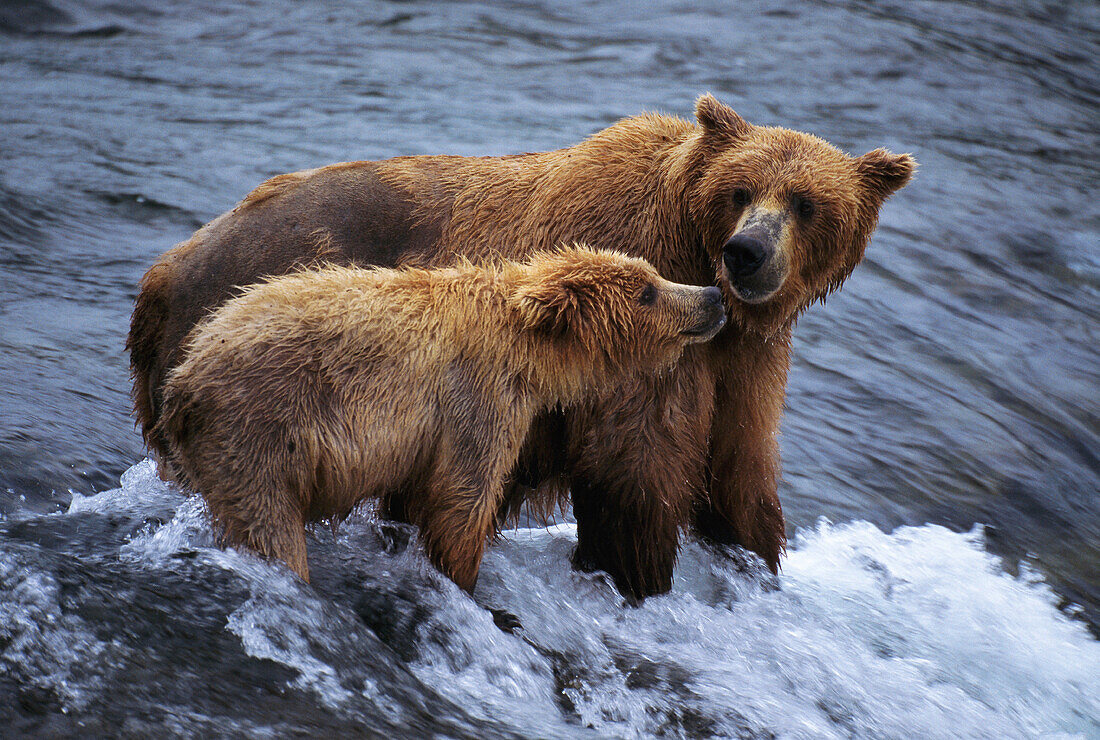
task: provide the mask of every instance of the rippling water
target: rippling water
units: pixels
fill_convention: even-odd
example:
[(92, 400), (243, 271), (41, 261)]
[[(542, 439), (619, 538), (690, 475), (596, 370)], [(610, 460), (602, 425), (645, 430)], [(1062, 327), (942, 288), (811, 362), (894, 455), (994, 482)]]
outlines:
[[(803, 737), (1031, 737), (1046, 731), (1099, 736), (1097, 625), (1100, 621), (1100, 207), (1100, 6), (1092, 2), (836, 2), (650, 4), (643, 14), (634, 3), (183, 3), (21, 2), (0, 6), (0, 520), (0, 719), (22, 731), (59, 734), (417, 732), (457, 736), (708, 735)], [(783, 436), (785, 508), (797, 539), (775, 591), (751, 564), (686, 546), (673, 592), (631, 610), (600, 580), (567, 569), (572, 529), (518, 530), (490, 552), (476, 601), (507, 604), (526, 624), (526, 641), (500, 633), (477, 605), (426, 569), (406, 530), (359, 520), (313, 541), (313, 589), (247, 557), (213, 548), (198, 505), (153, 478), (130, 418), (124, 337), (139, 275), (163, 252), (270, 175), (338, 161), (416, 153), (493, 154), (564, 147), (623, 116), (650, 109), (687, 115), (700, 92), (712, 91), (751, 121), (812, 131), (857, 154), (879, 145), (916, 154), (919, 178), (887, 204), (866, 260), (841, 293), (799, 321)]]

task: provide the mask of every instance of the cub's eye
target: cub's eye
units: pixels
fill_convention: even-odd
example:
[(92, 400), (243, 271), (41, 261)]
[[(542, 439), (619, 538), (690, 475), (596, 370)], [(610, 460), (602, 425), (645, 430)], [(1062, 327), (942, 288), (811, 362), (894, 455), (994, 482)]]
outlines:
[(808, 220), (813, 217), (816, 209), (814, 202), (805, 196), (795, 195), (792, 198), (792, 208), (799, 218), (804, 220)]
[(743, 207), (749, 204), (752, 199), (752, 194), (747, 188), (736, 188), (732, 193), (732, 201), (735, 206)]
[(639, 304), (646, 306), (650, 306), (655, 303), (657, 296), (657, 288), (651, 284), (645, 287), (641, 292), (638, 298)]

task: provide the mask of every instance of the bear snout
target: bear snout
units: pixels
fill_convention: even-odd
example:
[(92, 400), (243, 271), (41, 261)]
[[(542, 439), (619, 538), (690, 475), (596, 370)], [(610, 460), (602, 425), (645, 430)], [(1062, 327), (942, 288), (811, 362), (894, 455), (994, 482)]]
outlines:
[(781, 223), (762, 219), (735, 234), (723, 246), (722, 258), (723, 276), (738, 299), (748, 303), (761, 303), (771, 298), (782, 286), (787, 274), (787, 261), (779, 246), (784, 231)]
[(771, 252), (762, 240), (752, 235), (744, 233), (739, 233), (730, 238), (723, 248), (723, 258), (728, 271), (732, 279), (741, 279), (751, 277), (756, 274), (769, 258)]
[(727, 319), (725, 307), (722, 298), (721, 290), (714, 285), (700, 290), (700, 299), (696, 313), (696, 322), (689, 328), (680, 333), (690, 338), (691, 343), (704, 342), (714, 337), (725, 324)]

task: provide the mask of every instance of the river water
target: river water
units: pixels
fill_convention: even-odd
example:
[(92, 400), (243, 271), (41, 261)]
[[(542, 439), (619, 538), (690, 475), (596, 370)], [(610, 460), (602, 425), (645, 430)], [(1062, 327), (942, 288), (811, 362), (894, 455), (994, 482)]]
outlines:
[[(1093, 2), (743, 2), (579, 3), (101, 2), (15, 0), (0, 8), (0, 726), (36, 735), (279, 736), (292, 733), (475, 737), (1100, 737), (1100, 207), (1100, 6)], [(865, 261), (841, 292), (800, 319), (783, 430), (783, 498), (793, 542), (777, 588), (752, 560), (719, 556), (686, 542), (672, 593), (629, 608), (599, 576), (573, 574), (567, 563), (576, 532), (570, 524), (509, 532), (488, 554), (474, 601), (428, 569), (409, 531), (357, 515), (335, 534), (320, 528), (311, 539), (312, 588), (248, 556), (215, 548), (198, 501), (157, 481), (130, 418), (124, 338), (138, 279), (155, 258), (270, 175), (339, 161), (418, 153), (497, 154), (564, 147), (624, 116), (652, 109), (689, 116), (695, 96), (710, 90), (751, 121), (811, 131), (856, 154), (877, 146), (912, 152), (922, 165), (916, 181), (888, 202)], [(478, 604), (505, 605), (525, 623), (524, 638), (502, 634)]]

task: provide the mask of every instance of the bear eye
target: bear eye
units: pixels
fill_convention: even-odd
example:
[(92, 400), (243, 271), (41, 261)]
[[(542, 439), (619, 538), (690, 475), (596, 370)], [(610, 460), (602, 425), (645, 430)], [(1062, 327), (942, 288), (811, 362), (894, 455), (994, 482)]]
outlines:
[(748, 205), (752, 199), (752, 194), (747, 188), (737, 188), (733, 190), (731, 198), (735, 206), (742, 207)]
[(649, 284), (642, 290), (639, 296), (638, 301), (641, 305), (650, 306), (655, 303), (657, 296), (657, 291), (655, 285)]
[(792, 198), (792, 208), (799, 217), (804, 220), (809, 220), (814, 215), (816, 208), (814, 202), (805, 196), (795, 194)]

